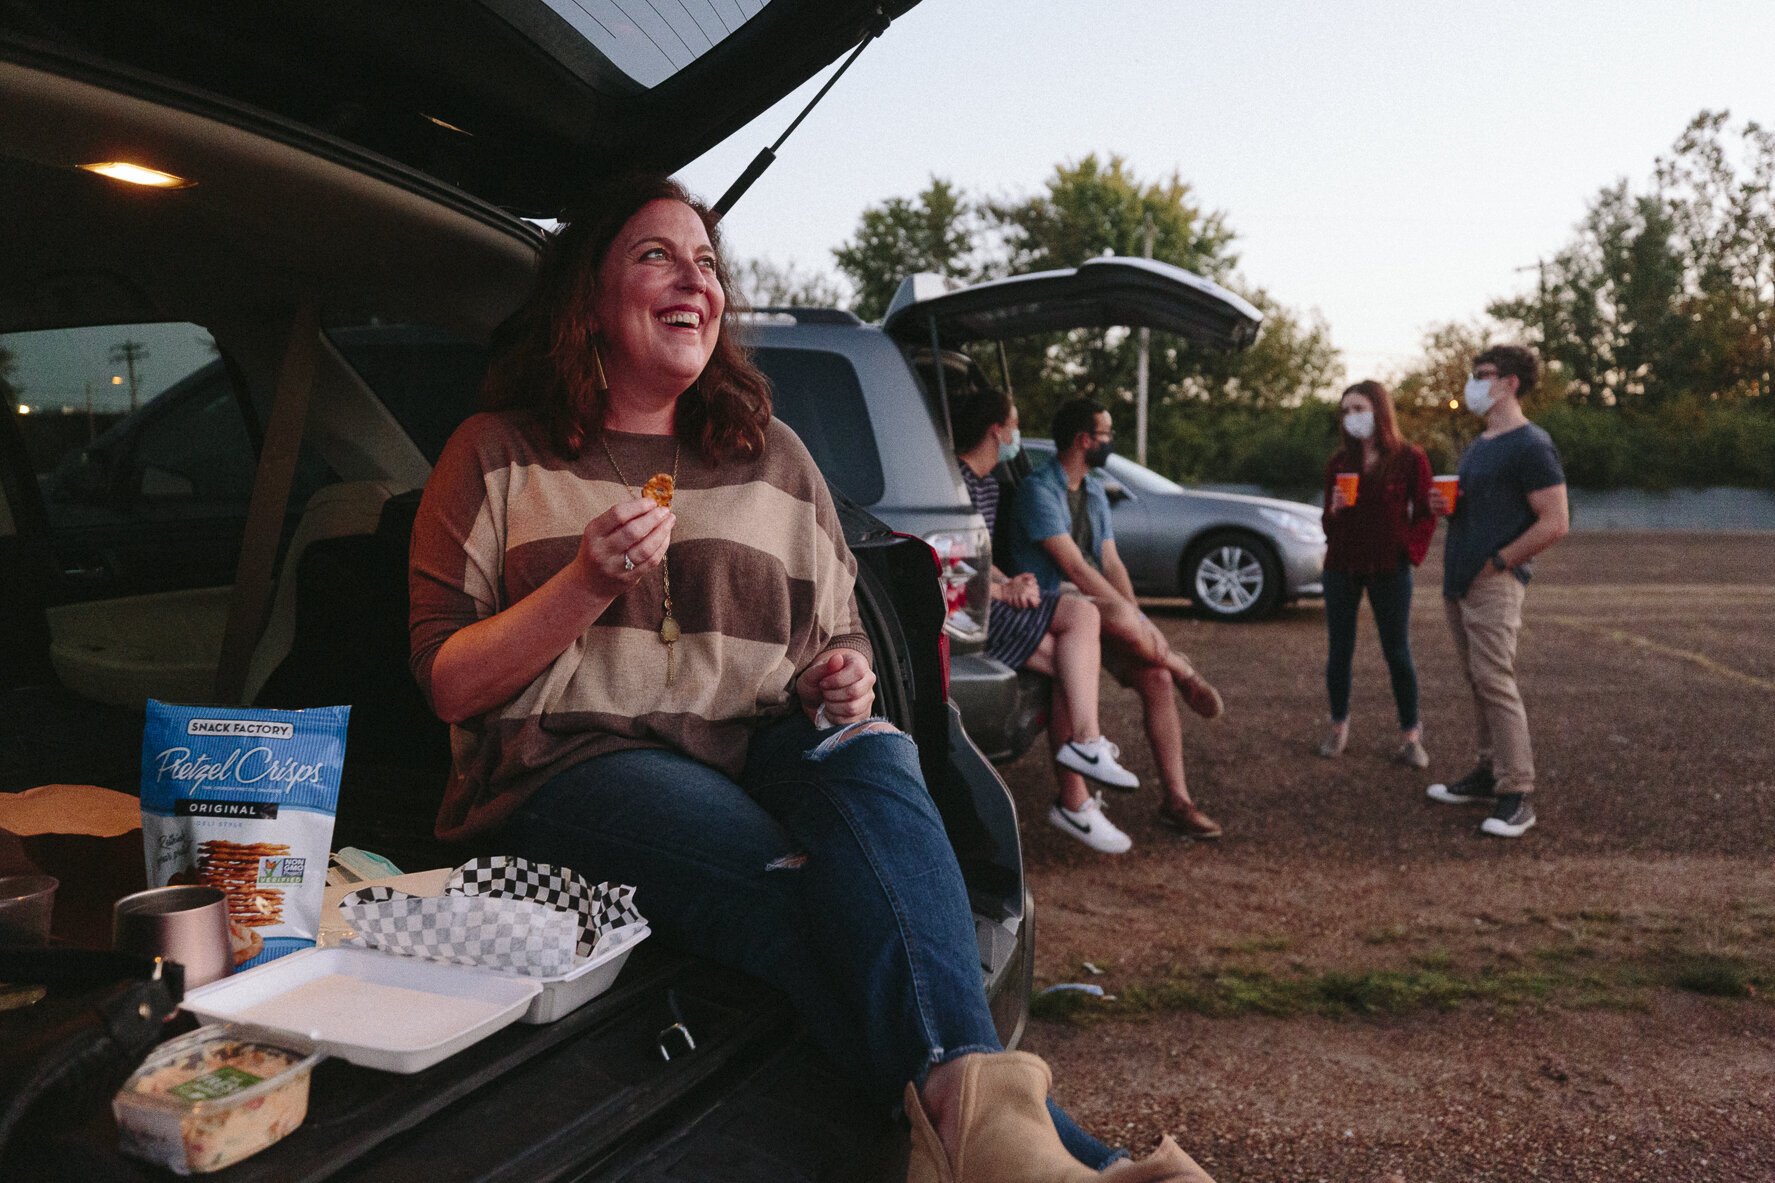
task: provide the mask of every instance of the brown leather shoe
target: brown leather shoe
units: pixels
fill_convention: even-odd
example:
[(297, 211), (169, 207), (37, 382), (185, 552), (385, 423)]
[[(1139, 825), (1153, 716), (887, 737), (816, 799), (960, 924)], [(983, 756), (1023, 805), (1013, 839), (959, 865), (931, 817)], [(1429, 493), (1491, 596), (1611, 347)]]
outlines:
[(1187, 836), (1201, 840), (1219, 839), (1223, 832), (1221, 825), (1203, 812), (1192, 803), (1177, 807), (1168, 801), (1158, 809), (1158, 817), (1161, 823), (1174, 830)]
[(1206, 720), (1216, 720), (1224, 714), (1224, 704), (1220, 693), (1191, 667), (1187, 676), (1174, 674), (1174, 679), (1187, 707)]

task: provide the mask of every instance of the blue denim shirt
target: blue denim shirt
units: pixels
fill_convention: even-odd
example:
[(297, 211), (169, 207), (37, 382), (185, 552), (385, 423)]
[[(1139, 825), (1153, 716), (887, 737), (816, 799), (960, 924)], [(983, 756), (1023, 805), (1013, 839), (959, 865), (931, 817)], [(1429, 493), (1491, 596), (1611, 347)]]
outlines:
[[(1056, 457), (1034, 470), (1016, 489), (1008, 564), (1000, 564), (1013, 573), (1032, 572), (1043, 590), (1055, 590), (1065, 578), (1063, 571), (1041, 544), (1042, 540), (1071, 533), (1072, 523), (1065, 472)], [(1085, 476), (1086, 507), (1093, 533), (1093, 552), (1085, 557), (1101, 570), (1102, 544), (1113, 539), (1110, 504), (1100, 479), (1088, 470)]]

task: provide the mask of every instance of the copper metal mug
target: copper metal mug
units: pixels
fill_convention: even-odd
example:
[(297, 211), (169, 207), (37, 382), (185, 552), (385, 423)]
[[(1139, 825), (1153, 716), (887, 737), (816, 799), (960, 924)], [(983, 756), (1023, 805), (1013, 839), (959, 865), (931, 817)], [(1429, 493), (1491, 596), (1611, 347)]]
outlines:
[(154, 888), (124, 897), (114, 906), (113, 945), (115, 951), (178, 962), (184, 969), (184, 984), (187, 991), (231, 974), (233, 959), (227, 924), (226, 895), (216, 887), (192, 885)]

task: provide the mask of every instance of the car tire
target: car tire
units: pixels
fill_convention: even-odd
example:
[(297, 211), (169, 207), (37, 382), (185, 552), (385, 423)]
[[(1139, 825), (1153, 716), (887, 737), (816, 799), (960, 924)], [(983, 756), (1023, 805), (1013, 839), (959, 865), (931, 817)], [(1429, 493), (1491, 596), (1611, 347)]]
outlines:
[(1244, 531), (1229, 530), (1216, 532), (1197, 540), (1187, 551), (1180, 572), (1181, 593), (1193, 602), (1198, 612), (1212, 619), (1236, 621), (1259, 619), (1272, 614), (1280, 604), (1283, 590), (1281, 564), (1269, 543), (1257, 535)]

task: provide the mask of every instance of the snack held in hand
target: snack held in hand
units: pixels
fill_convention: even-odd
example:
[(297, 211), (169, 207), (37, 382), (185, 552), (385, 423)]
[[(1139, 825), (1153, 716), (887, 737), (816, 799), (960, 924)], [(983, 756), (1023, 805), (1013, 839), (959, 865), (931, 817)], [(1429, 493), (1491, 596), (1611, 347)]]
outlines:
[(642, 488), (641, 496), (652, 500), (661, 508), (670, 508), (675, 492), (675, 480), (671, 474), (662, 472), (651, 477)]
[(206, 884), (225, 893), (235, 968), (244, 968), (315, 944), (344, 757), (349, 706), (293, 711), (178, 706), (149, 700), (143, 742), (141, 809), (148, 881), (151, 885)]

